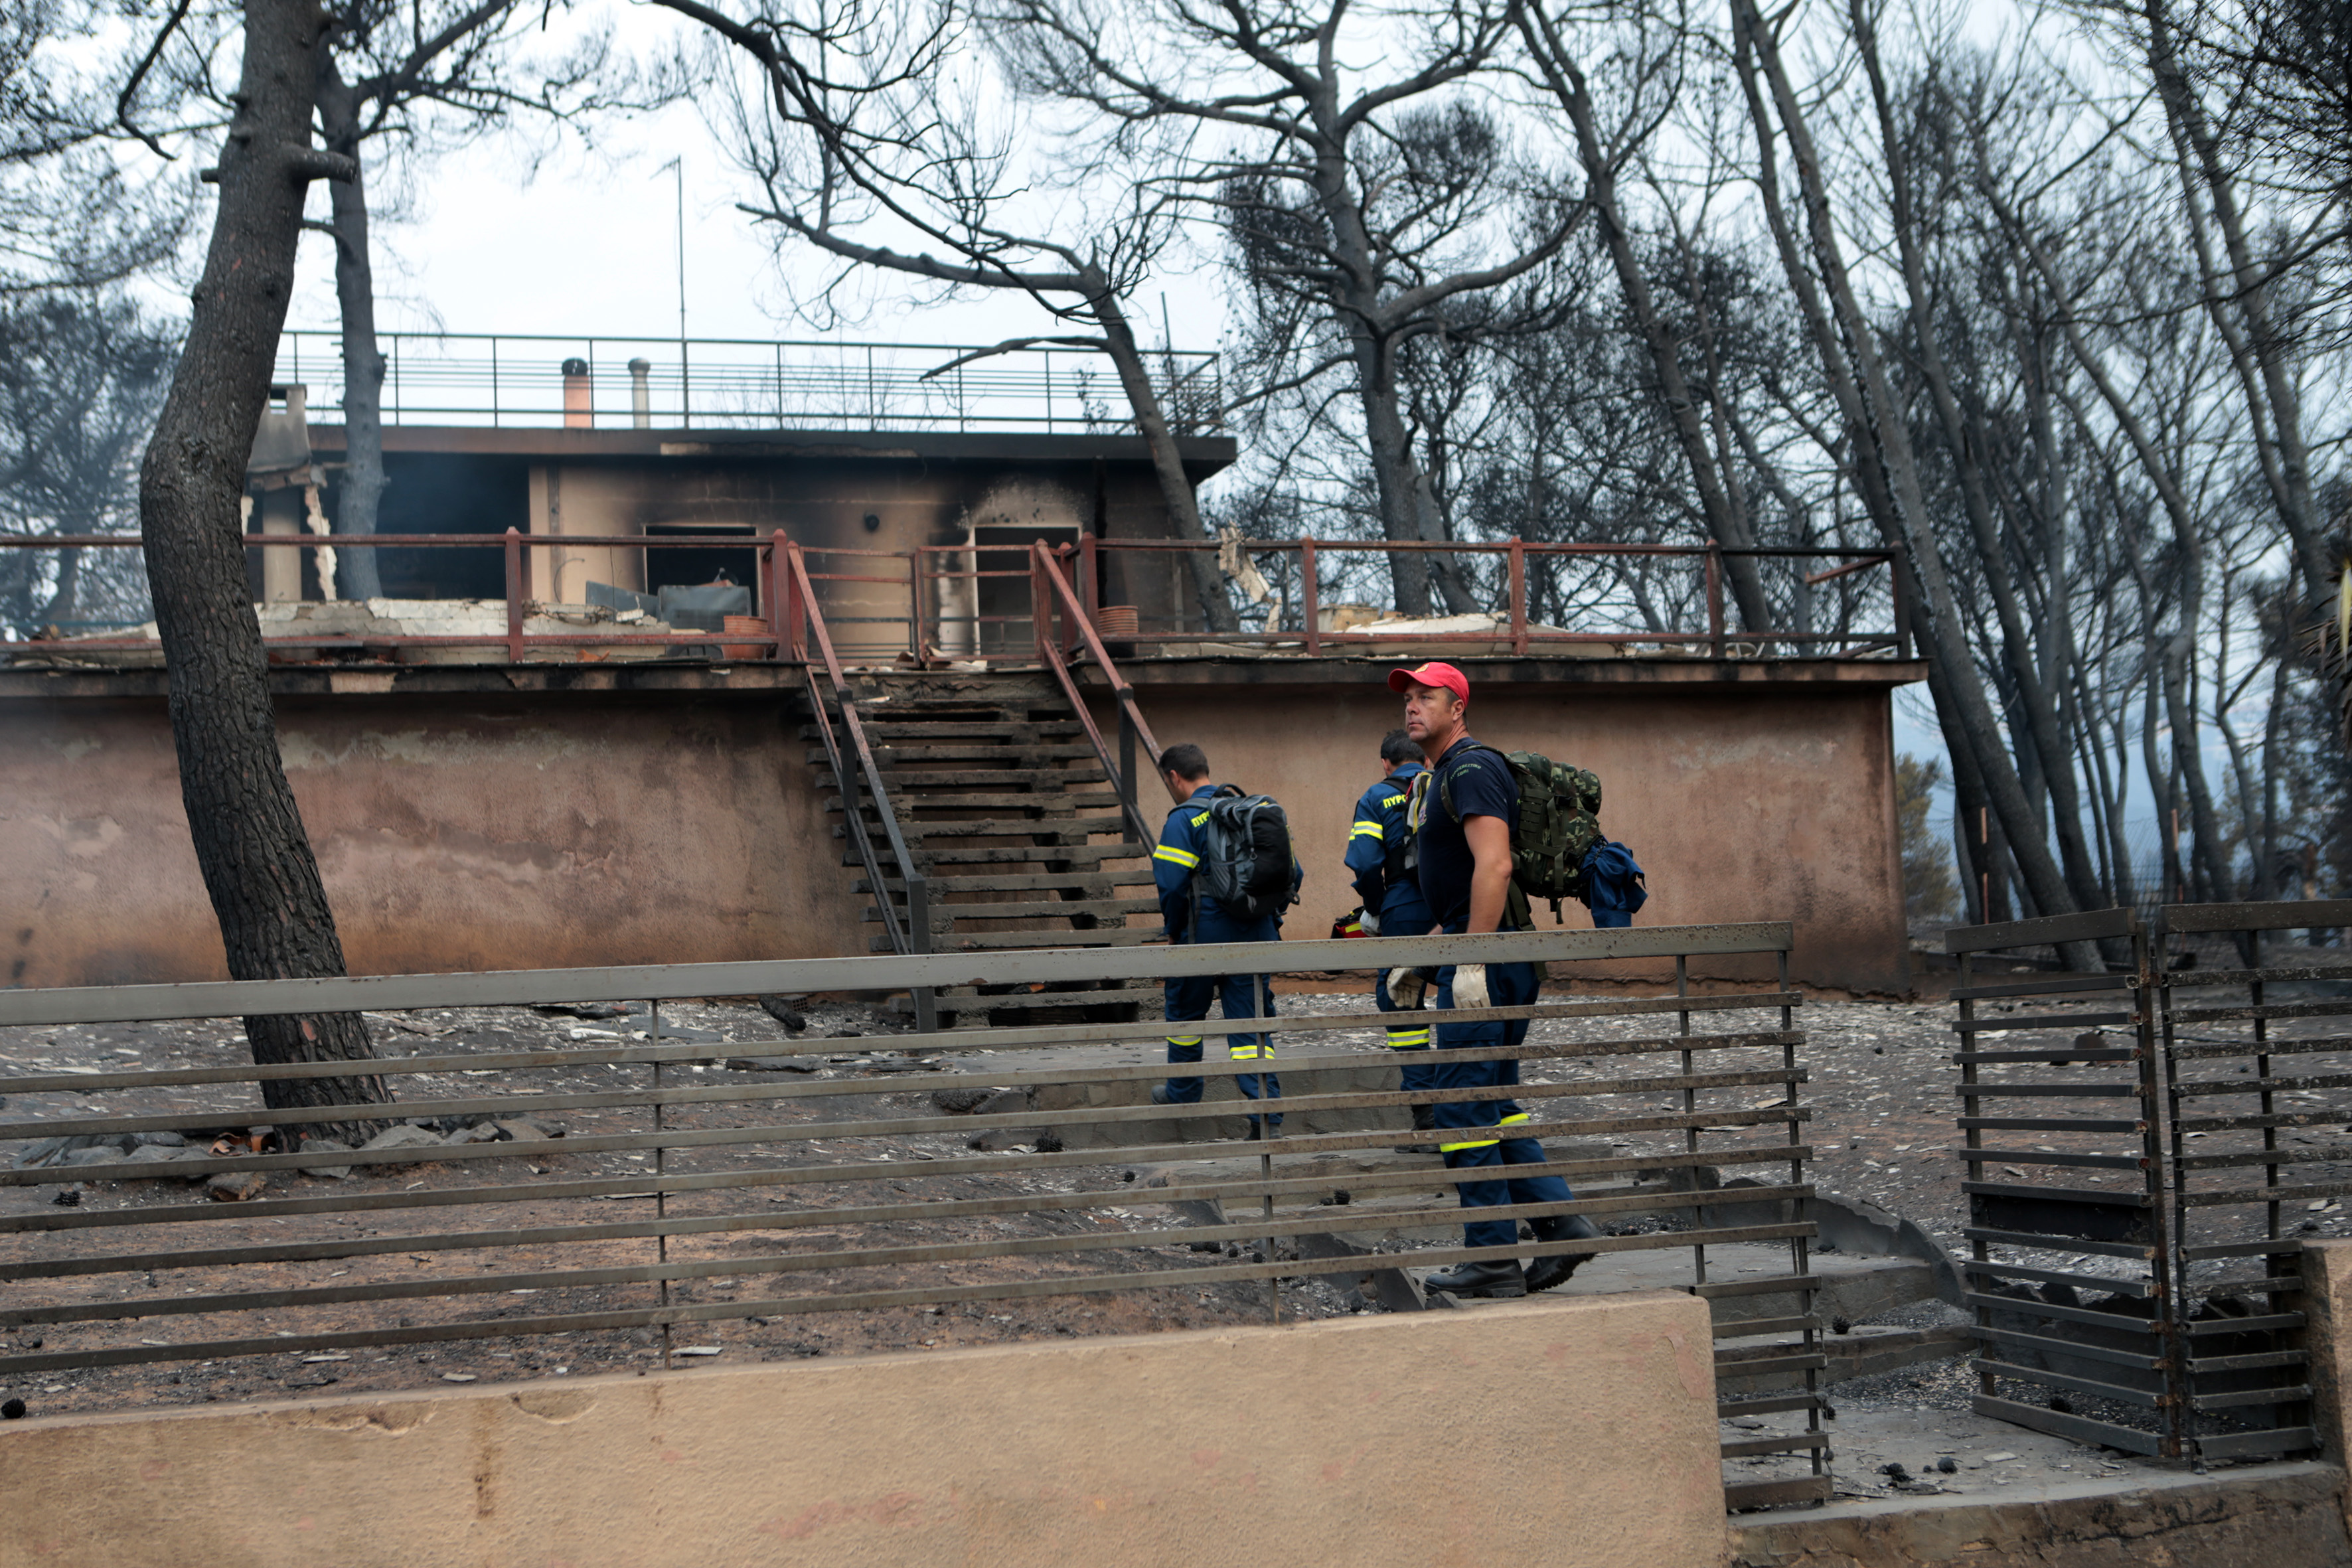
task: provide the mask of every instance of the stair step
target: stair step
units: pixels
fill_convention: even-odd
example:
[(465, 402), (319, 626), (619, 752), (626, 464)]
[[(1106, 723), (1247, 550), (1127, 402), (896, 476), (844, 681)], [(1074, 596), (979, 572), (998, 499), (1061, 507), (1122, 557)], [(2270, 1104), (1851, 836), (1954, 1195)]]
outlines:
[[(943, 918), (953, 921), (1036, 919), (1062, 919), (1083, 915), (1103, 919), (1135, 913), (1155, 912), (1160, 908), (1157, 898), (1144, 899), (1038, 901), (1034, 902), (975, 902), (933, 903), (929, 910), (935, 921)], [(862, 917), (869, 923), (880, 921), (880, 907), (869, 903)], [(903, 911), (903, 900), (893, 900), (894, 909)]]
[[(1034, 768), (1013, 765), (992, 769), (940, 770), (906, 770), (885, 766), (879, 770), (885, 786), (894, 794), (908, 790), (962, 787), (1009, 789), (1030, 787), (1049, 791), (1079, 784), (1106, 789), (1113, 787), (1097, 764), (1081, 768)], [(838, 779), (828, 768), (820, 770), (815, 781), (820, 788), (838, 789)]]
[(1091, 744), (1042, 743), (1034, 745), (1019, 745), (977, 742), (964, 746), (950, 742), (902, 745), (876, 745), (877, 760), (885, 767), (912, 762), (980, 762), (998, 760), (1026, 763), (1065, 759), (1095, 759)]
[(863, 719), (879, 722), (915, 721), (966, 722), (1033, 722), (1068, 721), (1069, 707), (1057, 694), (1051, 701), (1042, 698), (1034, 705), (1011, 705), (978, 700), (909, 700), (903, 699), (880, 700), (869, 696), (857, 699)]
[[(1042, 860), (1063, 862), (1072, 867), (1112, 861), (1142, 861), (1150, 851), (1127, 844), (940, 847), (929, 849), (918, 856), (919, 868), (934, 873), (940, 868), (1019, 865)], [(853, 853), (845, 858), (844, 865), (858, 864)]]
[[(892, 745), (886, 742), (872, 747), (878, 764), (886, 770), (912, 763), (959, 764), (998, 763), (1013, 765), (1027, 765), (1062, 760), (1097, 760), (1092, 746), (1043, 743), (1028, 747), (982, 742), (963, 747), (950, 744)], [(805, 761), (812, 765), (822, 765), (830, 761), (822, 746), (812, 746), (806, 749)]]
[[(1158, 929), (1116, 928), (1089, 931), (1032, 931), (982, 933), (959, 933), (934, 947), (938, 952), (1017, 950), (1035, 948), (1138, 946), (1162, 940)], [(869, 951), (879, 953), (893, 951), (886, 936), (869, 939)]]
[(1119, 816), (1040, 818), (981, 818), (965, 821), (929, 822), (901, 822), (901, 829), (910, 842), (919, 836), (926, 840), (945, 837), (1035, 836), (1050, 833), (1055, 836), (1108, 835), (1120, 833), (1125, 826)]
[[(966, 809), (1016, 810), (1031, 809), (1066, 813), (1076, 810), (1109, 810), (1118, 808), (1120, 797), (1097, 786), (1095, 792), (1044, 791), (1027, 794), (951, 795), (891, 789), (892, 806), (903, 818), (908, 812)], [(844, 810), (842, 795), (825, 796), (824, 808), (830, 813)], [(860, 806), (867, 811), (875, 810), (872, 799), (861, 793)]]
[[(1151, 885), (1154, 878), (1147, 866), (1094, 874), (1046, 873), (1005, 876), (985, 874), (967, 878), (934, 877), (929, 887), (935, 900), (943, 893), (982, 889), (1008, 892), (1027, 891), (1074, 890), (1093, 898), (1113, 898), (1117, 888)], [(904, 886), (898, 879), (886, 875), (885, 887), (895, 896), (903, 897)], [(852, 892), (870, 895), (873, 889), (862, 876), (853, 884)]]
[[(861, 724), (869, 741), (880, 745), (902, 745), (923, 742), (954, 745), (1026, 746), (1053, 743), (1069, 743), (1085, 740), (1085, 727), (1074, 721), (1053, 722), (1012, 720), (992, 722), (907, 722), (877, 720), (861, 709)], [(803, 742), (821, 744), (822, 731), (814, 723), (800, 726)], [(835, 736), (842, 739), (839, 719), (835, 719)]]

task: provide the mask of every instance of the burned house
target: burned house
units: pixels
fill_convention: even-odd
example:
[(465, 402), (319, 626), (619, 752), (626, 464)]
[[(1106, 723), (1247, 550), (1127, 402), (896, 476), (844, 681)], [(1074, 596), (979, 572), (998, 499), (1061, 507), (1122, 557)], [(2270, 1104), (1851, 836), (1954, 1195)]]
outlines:
[[(1602, 822), (1650, 871), (1645, 925), (1792, 919), (1800, 978), (1854, 991), (1899, 991), (1908, 983), (1892, 763), (1892, 692), (1922, 675), (1885, 610), (1885, 562), (1795, 560), (1806, 624), (1763, 637), (1725, 628), (1719, 551), (1642, 558), (1683, 605), (1677, 624), (1544, 623), (1542, 584), (1602, 559), (1517, 542), (1465, 550), (1498, 607), (1489, 615), (1407, 625), (1323, 596), (1370, 597), (1386, 547), (1358, 542), (1257, 542), (1225, 553), (1245, 630), (1219, 637), (1201, 625), (1189, 554), (1215, 547), (1174, 536), (1145, 444), (1109, 416), (1102, 366), (1076, 353), (954, 362), (954, 352), (779, 344), (589, 344), (436, 338), (392, 342), (379, 547), (331, 535), (345, 431), (308, 392), (332, 348), (291, 333), (249, 485), (252, 558), (286, 760), (356, 973), (838, 954), (915, 942), (926, 950), (1129, 944), (1157, 938), (1142, 835), (1159, 820), (1147, 742), (1198, 741), (1220, 773), (1287, 804), (1308, 878), (1287, 932), (1320, 936), (1354, 900), (1340, 864), (1350, 809), (1397, 715), (1381, 675), (1397, 659), (1446, 657), (1470, 671), (1478, 734), (1591, 767), (1610, 790)], [(222, 958), (182, 816), (159, 658), (134, 634), (16, 647), (0, 670), (1, 885), (25, 917), (11, 933), (10, 982), (20, 986), (173, 980), (222, 973)], [(1199, 415), (1213, 361), (1170, 358), (1164, 385), (1195, 484), (1234, 461), (1236, 445)], [(383, 594), (358, 604), (340, 590), (338, 555), (374, 548)]]

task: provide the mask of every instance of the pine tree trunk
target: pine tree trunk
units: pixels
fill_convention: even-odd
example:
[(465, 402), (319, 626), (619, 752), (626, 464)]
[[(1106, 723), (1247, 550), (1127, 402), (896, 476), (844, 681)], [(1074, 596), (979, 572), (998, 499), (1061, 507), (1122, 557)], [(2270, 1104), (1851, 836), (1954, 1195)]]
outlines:
[[(1591, 205), (1633, 325), (1650, 359), (1669, 421), (1687, 467), (1712, 539), (1727, 550), (1749, 550), (1755, 543), (1710, 448), (1697, 398), (1689, 385), (1681, 361), (1682, 345), (1673, 324), (1663, 318), (1624, 221), (1617, 192), (1617, 162), (1603, 146), (1588, 81), (1561, 40), (1549, 16), (1532, 7), (1520, 15), (1520, 26), (1546, 81), (1570, 119)], [(1724, 573), (1745, 630), (1759, 633), (1769, 628), (1770, 614), (1756, 556), (1734, 554), (1723, 557)], [(1795, 652), (1810, 653), (1811, 645), (1798, 644)]]
[[(1759, 143), (1759, 171), (1775, 243), (1854, 446), (1857, 484), (1887, 544), (1904, 552), (1916, 597), (1906, 595), (1928, 630), (1921, 650), (1935, 665), (1939, 718), (1948, 699), (1951, 717), (1972, 753), (1990, 802), (2015, 858), (2021, 889), (2041, 914), (2071, 913), (2076, 907), (2009, 752), (1974, 661), (1935, 539), (1900, 405), (1894, 396), (1833, 232), (1824, 174), (1800, 103), (1784, 70), (1774, 35), (1752, 0), (1735, 0), (1732, 21), (1738, 35), (1736, 68)], [(1791, 150), (1815, 271), (1806, 269), (1795, 234), (1780, 208), (1766, 85)], [(2069, 944), (2069, 964), (2089, 967), (2088, 944)]]
[[(1205, 540), (1213, 538), (1199, 514), (1197, 499), (1121, 303), (1100, 270), (1088, 264), (1077, 274), (1086, 283), (1088, 310), (1103, 331), (1105, 342), (1150, 456), (1175, 534), (1181, 538)], [(1237, 632), (1241, 625), (1214, 555), (1202, 550), (1182, 552), (1208, 631), (1222, 633)]]
[[(338, 490), (333, 530), (340, 534), (373, 535), (385, 481), (383, 454), (382, 387), (386, 367), (376, 337), (364, 175), (330, 184), (344, 382), (345, 469)], [(351, 157), (357, 168), (361, 139), (355, 98), (325, 50), (321, 50), (318, 104), (329, 150)], [(338, 552), (343, 598), (361, 600), (383, 595), (378, 551), (371, 547)]]
[[(247, 458), (265, 402), (289, 297), (306, 184), (340, 164), (309, 144), (320, 14), (303, 0), (247, 0), (239, 103), (220, 157), (218, 212), (184, 346), (142, 470), (141, 509), (145, 556), (169, 680), (169, 709), (194, 849), (221, 928), (230, 975), (236, 980), (341, 975), (345, 964), (331, 911), (281, 762), (258, 624), (247, 590), (239, 503)], [(356, 1014), (246, 1018), (255, 1062), (372, 1061), (373, 1045)], [(366, 1075), (264, 1081), (264, 1100), (271, 1108), (377, 1104), (390, 1100), (381, 1078)], [(309, 1126), (312, 1134), (364, 1135), (368, 1123), (358, 1121)]]

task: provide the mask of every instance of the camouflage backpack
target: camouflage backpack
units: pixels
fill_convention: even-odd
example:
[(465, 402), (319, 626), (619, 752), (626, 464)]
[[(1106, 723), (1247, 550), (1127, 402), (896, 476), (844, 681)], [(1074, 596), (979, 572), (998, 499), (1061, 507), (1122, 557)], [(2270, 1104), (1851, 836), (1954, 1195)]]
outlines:
[[(1507, 926), (1532, 925), (1529, 900), (1548, 900), (1557, 923), (1561, 921), (1561, 901), (1582, 894), (1582, 867), (1586, 855), (1603, 839), (1596, 816), (1603, 795), (1597, 775), (1530, 752), (1502, 752), (1492, 747), (1477, 747), (1505, 759), (1517, 786), (1520, 818), (1511, 836), (1513, 892), (1506, 916)], [(1438, 795), (1448, 815), (1459, 822), (1448, 781), (1440, 780)]]

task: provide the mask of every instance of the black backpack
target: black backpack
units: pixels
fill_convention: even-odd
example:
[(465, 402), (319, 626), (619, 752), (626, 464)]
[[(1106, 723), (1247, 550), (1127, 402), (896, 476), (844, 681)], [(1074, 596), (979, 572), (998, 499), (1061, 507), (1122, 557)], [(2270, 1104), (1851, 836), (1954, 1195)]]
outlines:
[(1295, 864), (1286, 816), (1282, 807), (1269, 796), (1246, 795), (1236, 786), (1225, 784), (1206, 805), (1208, 819), (1202, 826), (1202, 855), (1192, 883), (1196, 905), (1194, 930), (1198, 930), (1197, 901), (1202, 896), (1212, 898), (1234, 919), (1253, 921), (1276, 913), (1294, 900), (1292, 875)]

